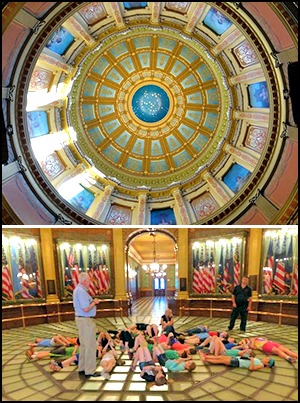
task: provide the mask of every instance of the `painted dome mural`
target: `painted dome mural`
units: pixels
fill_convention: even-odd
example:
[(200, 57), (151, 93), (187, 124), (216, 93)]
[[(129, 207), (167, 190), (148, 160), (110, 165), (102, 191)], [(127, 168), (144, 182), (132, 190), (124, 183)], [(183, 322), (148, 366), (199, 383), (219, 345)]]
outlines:
[[(276, 53), (270, 43), (279, 34), (263, 30), (267, 10), (250, 2), (245, 8), (236, 3), (121, 3), (54, 3), (42, 5), (43, 24), (29, 4), (19, 9), (7, 8), (18, 21), (22, 13), (26, 26), (32, 15), (37, 20), (35, 35), (23, 33), (27, 46), (20, 47), (14, 70), (3, 77), (15, 81), (15, 97), (8, 113), (17, 120), (13, 131), (18, 133), (18, 141), (11, 147), (23, 160), (24, 169), (21, 174), (4, 180), (3, 189), (7, 209), (18, 210), (18, 203), (10, 197), (13, 188), (27, 200), (28, 210), (18, 218), (24, 224), (52, 224), (57, 221), (66, 224), (144, 225), (153, 224), (256, 224), (287, 223), (294, 211), (297, 198), (297, 174), (289, 172), (296, 159), (297, 139), (291, 101), (286, 102), (283, 91), (288, 85), (288, 72), (278, 68), (278, 63), (285, 68), (296, 59), (297, 40), (291, 22), (276, 16), (275, 5), (270, 15), (281, 31), (280, 44)], [(260, 28), (256, 23), (260, 12)]]

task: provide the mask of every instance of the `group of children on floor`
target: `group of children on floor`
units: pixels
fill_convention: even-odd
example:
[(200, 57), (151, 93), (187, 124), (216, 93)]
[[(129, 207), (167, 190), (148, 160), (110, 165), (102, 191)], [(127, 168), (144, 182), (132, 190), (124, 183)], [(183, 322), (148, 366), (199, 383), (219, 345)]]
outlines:
[[(239, 343), (226, 332), (210, 331), (206, 326), (200, 325), (182, 332), (175, 332), (172, 310), (168, 308), (161, 318), (161, 331), (156, 324), (138, 323), (120, 330), (114, 330), (102, 331), (98, 333), (95, 353), (100, 360), (101, 375), (108, 380), (113, 369), (117, 365), (124, 365), (125, 361), (118, 357), (116, 346), (120, 347), (121, 353), (126, 352), (132, 361), (131, 370), (134, 371), (138, 363), (140, 370), (140, 377), (148, 382), (152, 382), (158, 386), (168, 384), (165, 369), (171, 372), (192, 371), (197, 367), (192, 355), (199, 353), (204, 364), (222, 364), (233, 367), (246, 368), (250, 370), (257, 370), (275, 365), (275, 359), (268, 355), (273, 354), (283, 358), (293, 364), (298, 358), (297, 354), (280, 344), (269, 340), (265, 337), (244, 338)], [(71, 338), (57, 335), (49, 339), (36, 338), (35, 343), (30, 343), (26, 355), (29, 360), (35, 359), (50, 358), (50, 370), (59, 371), (63, 368), (73, 364), (77, 365), (80, 358), (80, 340), (76, 337)], [(256, 358), (253, 350), (258, 350), (269, 354), (261, 359)], [(35, 347), (51, 347), (51, 350), (43, 351), (34, 351)]]

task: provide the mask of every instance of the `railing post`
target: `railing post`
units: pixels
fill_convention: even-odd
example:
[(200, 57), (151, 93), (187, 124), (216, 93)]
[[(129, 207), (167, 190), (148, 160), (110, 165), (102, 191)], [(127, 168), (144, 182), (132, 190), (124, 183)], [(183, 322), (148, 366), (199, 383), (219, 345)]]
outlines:
[(21, 304), (21, 309), (22, 321), (23, 329), (27, 328), (26, 327), (24, 312), (23, 304)]

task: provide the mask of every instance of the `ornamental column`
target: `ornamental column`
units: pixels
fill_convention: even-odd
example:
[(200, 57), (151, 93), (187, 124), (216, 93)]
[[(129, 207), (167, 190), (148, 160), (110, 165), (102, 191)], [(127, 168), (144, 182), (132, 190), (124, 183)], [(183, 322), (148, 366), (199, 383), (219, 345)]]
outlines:
[(179, 216), (183, 225), (187, 225), (191, 224), (186, 207), (184, 203), (180, 189), (176, 188), (172, 193), (172, 194), (174, 198), (176, 208), (178, 212), (178, 216)]
[(79, 163), (76, 167), (72, 168), (67, 167), (66, 171), (62, 172), (63, 173), (56, 178), (54, 178), (51, 182), (51, 184), (56, 188), (60, 187), (64, 182), (66, 182), (71, 179), (82, 173), (86, 170), (86, 166), (82, 163)]
[(145, 225), (146, 221), (146, 210), (147, 198), (147, 194), (145, 193), (141, 194), (140, 193), (138, 197), (137, 216), (137, 224), (140, 225)]
[(122, 228), (113, 228), (113, 236), (114, 258), (114, 263), (115, 285), (115, 299), (126, 300), (127, 298), (126, 293), (125, 270), (125, 247), (123, 239), (123, 232)]
[(46, 284), (46, 302), (60, 302), (57, 294), (58, 287), (57, 286), (57, 280), (55, 270), (55, 262), (53, 250), (53, 246), (52, 229), (50, 228), (40, 228), (40, 235), (42, 255), (43, 269), (44, 273), (44, 277)]
[(249, 249), (248, 271), (248, 275), (250, 279), (250, 284), (253, 289), (253, 297), (257, 297), (258, 293), (259, 278), (260, 272), (261, 261), (262, 245), (262, 239), (263, 237), (262, 228), (250, 228)]
[(207, 182), (209, 184), (210, 190), (212, 194), (219, 203), (220, 205), (221, 206), (225, 204), (231, 200), (231, 198), (226, 192), (223, 188), (221, 182), (216, 179), (208, 172), (204, 175), (204, 178)]
[(110, 185), (107, 185), (104, 190), (102, 194), (97, 196), (86, 213), (89, 216), (93, 218), (98, 221), (101, 221), (101, 216), (106, 209), (109, 204), (110, 206), (110, 197), (114, 189), (114, 187)]
[(189, 285), (189, 277), (188, 264), (189, 260), (188, 247), (189, 238), (188, 237), (188, 228), (178, 228), (178, 251), (177, 255), (178, 269), (178, 279), (179, 283), (178, 296), (179, 299), (185, 299), (189, 297), (189, 291), (188, 293)]

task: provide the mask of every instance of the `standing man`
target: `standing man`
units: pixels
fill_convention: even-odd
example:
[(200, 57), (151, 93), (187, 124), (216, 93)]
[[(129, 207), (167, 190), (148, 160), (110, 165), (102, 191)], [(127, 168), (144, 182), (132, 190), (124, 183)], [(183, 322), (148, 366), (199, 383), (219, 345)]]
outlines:
[(229, 325), (228, 330), (232, 330), (235, 324), (235, 322), (239, 315), (241, 316), (240, 330), (244, 332), (246, 331), (247, 313), (251, 310), (252, 304), (252, 289), (249, 285), (249, 278), (245, 276), (242, 279), (242, 280), (240, 285), (235, 286), (232, 295), (232, 301), (233, 309), (232, 311)]
[(96, 325), (95, 321), (96, 313), (96, 306), (99, 302), (98, 298), (92, 299), (88, 292), (88, 289), (91, 281), (87, 272), (81, 272), (78, 277), (79, 282), (74, 291), (73, 296), (73, 304), (75, 312), (75, 320), (79, 332), (80, 348), (80, 357), (78, 369), (80, 375), (85, 375), (85, 377), (97, 377), (101, 376), (101, 372), (96, 372)]

